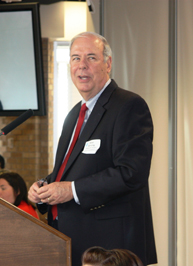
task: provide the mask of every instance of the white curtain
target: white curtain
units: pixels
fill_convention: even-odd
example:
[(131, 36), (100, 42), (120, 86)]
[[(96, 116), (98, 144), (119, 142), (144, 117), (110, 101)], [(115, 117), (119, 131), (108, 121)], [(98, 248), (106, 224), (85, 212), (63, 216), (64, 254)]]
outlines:
[(151, 111), (154, 123), (154, 150), (150, 178), (149, 180), (154, 224), (159, 266), (168, 266), (168, 0), (105, 0), (105, 12), (104, 16), (105, 20), (104, 35), (110, 43), (113, 51), (113, 67), (112, 76), (121, 88), (133, 91), (141, 95), (147, 102)]
[(177, 251), (178, 257), (178, 266), (188, 266), (193, 265), (193, 251), (192, 253), (193, 245), (193, 0), (178, 0), (178, 18), (177, 22), (178, 28), (177, 35), (178, 33), (178, 40), (177, 45), (178, 49), (177, 58), (177, 64), (178, 70), (177, 75), (178, 107), (177, 111), (178, 117), (177, 137), (178, 141), (177, 164), (177, 208), (177, 225), (178, 247)]
[[(154, 151), (151, 170), (150, 181), (151, 197), (156, 241), (158, 256), (158, 266), (166, 266), (169, 264), (168, 241), (168, 200), (171, 193), (168, 189), (168, 173), (170, 170), (168, 164), (168, 151), (171, 146), (168, 140), (168, 126), (171, 121), (168, 120), (168, 74), (169, 70), (168, 66), (169, 58), (168, 50), (169, 6), (169, 0), (105, 0), (105, 12), (104, 35), (108, 39), (113, 50), (113, 66), (112, 77), (116, 80), (119, 85), (125, 89), (134, 91), (143, 96), (149, 105), (154, 121)], [(193, 0), (177, 0), (177, 94), (177, 207), (177, 266), (188, 266), (193, 265), (193, 192), (193, 91)]]

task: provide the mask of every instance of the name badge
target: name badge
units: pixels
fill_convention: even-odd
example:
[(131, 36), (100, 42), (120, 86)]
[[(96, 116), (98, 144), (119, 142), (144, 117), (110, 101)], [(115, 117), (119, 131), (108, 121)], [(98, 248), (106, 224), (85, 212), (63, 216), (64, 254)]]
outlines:
[(101, 143), (101, 140), (99, 139), (93, 139), (95, 140), (91, 140), (86, 142), (83, 150), (82, 153), (87, 154), (95, 154), (100, 147)]

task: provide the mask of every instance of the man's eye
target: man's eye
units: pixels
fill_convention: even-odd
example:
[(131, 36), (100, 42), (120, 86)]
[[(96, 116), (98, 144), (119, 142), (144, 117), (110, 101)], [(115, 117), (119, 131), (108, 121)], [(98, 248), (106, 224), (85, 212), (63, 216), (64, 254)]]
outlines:
[(80, 59), (78, 57), (74, 57), (73, 59), (72, 57), (72, 61), (78, 61)]
[(95, 57), (91, 56), (88, 58), (91, 60), (95, 60)]

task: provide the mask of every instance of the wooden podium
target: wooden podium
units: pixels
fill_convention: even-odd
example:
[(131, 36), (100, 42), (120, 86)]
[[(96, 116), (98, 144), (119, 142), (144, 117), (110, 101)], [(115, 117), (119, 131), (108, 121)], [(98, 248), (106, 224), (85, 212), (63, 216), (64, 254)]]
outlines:
[(41, 221), (35, 218), (4, 200), (0, 199), (0, 265), (15, 266), (45, 266), (71, 266), (71, 239), (48, 225)]

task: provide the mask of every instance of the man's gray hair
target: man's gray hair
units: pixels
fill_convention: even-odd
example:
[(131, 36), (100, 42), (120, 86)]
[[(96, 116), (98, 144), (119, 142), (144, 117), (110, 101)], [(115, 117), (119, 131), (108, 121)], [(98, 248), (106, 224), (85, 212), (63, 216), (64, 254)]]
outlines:
[(101, 40), (103, 42), (104, 46), (103, 54), (104, 58), (104, 62), (106, 62), (110, 56), (111, 58), (112, 56), (112, 51), (110, 46), (106, 39), (102, 36), (96, 33), (92, 32), (83, 32), (79, 34), (74, 37), (71, 41), (70, 46), (70, 51), (71, 49), (71, 48), (75, 40), (78, 38), (86, 36), (94, 36)]

